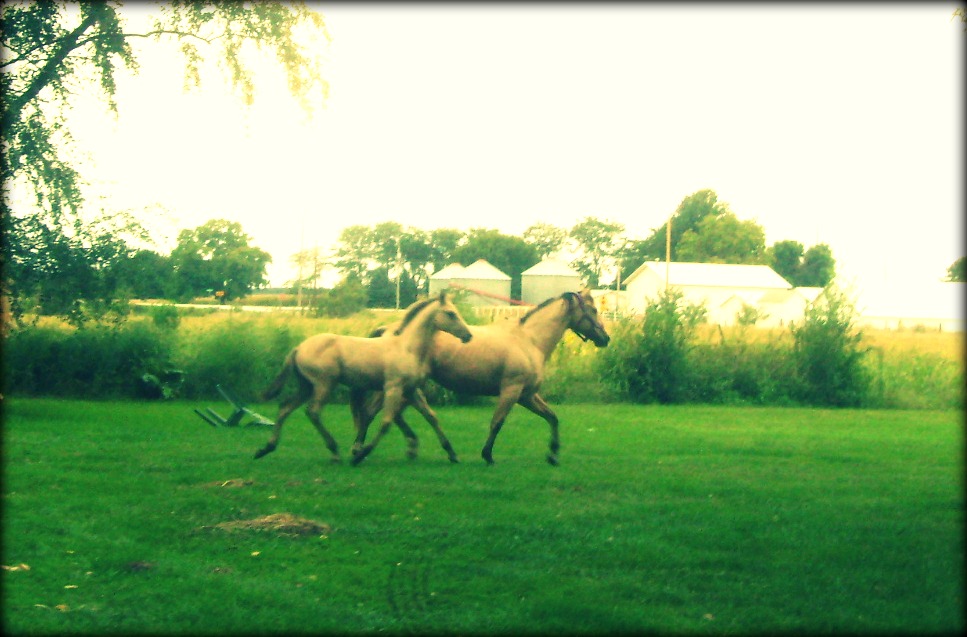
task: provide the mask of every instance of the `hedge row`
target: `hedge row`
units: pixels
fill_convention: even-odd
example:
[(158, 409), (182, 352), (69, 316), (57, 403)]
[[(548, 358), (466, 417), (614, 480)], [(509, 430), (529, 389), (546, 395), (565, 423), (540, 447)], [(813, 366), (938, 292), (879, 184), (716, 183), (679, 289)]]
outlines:
[[(796, 330), (764, 338), (753, 329), (697, 339), (695, 316), (683, 311), (676, 299), (665, 299), (649, 309), (644, 318), (611, 323), (612, 344), (599, 350), (567, 333), (548, 364), (542, 393), (550, 402), (639, 402), (783, 405), (907, 408), (963, 408), (963, 368), (958, 362), (927, 354), (887, 358), (865, 347), (839, 308), (817, 315)], [(171, 307), (153, 315), (110, 324), (88, 324), (78, 328), (51, 324), (19, 327), (11, 332), (3, 343), (3, 390), (6, 395), (76, 397), (101, 399), (148, 398), (170, 395), (191, 399), (220, 400), (215, 385), (224, 384), (246, 400), (253, 400), (277, 373), (287, 352), (317, 328), (314, 324), (268, 317), (205, 319), (185, 326)], [(431, 403), (478, 402), (484, 400), (456, 396), (430, 382), (426, 390)], [(351, 333), (365, 334), (378, 319), (349, 323)], [(340, 390), (333, 399), (344, 402), (346, 393)]]

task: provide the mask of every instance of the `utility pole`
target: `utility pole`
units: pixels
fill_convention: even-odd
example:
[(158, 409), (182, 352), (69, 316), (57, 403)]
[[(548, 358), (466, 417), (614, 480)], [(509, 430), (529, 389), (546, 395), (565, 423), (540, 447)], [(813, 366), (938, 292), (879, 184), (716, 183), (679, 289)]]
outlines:
[(397, 269), (396, 286), (396, 309), (400, 310), (400, 281), (402, 272), (401, 253), (401, 241), (399, 236), (397, 239), (397, 252), (396, 265)]

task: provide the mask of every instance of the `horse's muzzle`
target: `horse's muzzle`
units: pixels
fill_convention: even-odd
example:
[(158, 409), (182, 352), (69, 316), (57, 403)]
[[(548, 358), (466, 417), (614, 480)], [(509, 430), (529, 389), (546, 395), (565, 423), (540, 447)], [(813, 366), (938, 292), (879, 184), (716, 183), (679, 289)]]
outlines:
[(461, 342), (465, 344), (465, 343), (469, 342), (472, 338), (472, 334), (468, 333), (464, 336), (460, 338)]

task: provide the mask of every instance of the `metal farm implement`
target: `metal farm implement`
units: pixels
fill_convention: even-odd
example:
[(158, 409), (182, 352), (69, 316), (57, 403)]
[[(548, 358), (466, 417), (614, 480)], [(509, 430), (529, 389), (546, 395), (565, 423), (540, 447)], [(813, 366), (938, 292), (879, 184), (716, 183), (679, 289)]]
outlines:
[(254, 419), (245, 424), (246, 427), (257, 426), (275, 426), (273, 421), (249, 409), (231, 392), (220, 385), (216, 385), (217, 389), (225, 399), (233, 405), (234, 410), (229, 417), (224, 418), (210, 408), (206, 408), (204, 413), (196, 408), (194, 412), (213, 427), (238, 427), (245, 415)]

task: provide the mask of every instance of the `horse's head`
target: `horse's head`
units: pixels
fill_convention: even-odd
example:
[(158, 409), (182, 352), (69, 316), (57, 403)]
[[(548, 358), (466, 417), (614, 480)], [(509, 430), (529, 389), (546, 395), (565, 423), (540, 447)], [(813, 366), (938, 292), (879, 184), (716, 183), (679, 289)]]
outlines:
[(436, 328), (442, 331), (449, 333), (458, 338), (465, 344), (473, 338), (471, 333), (456, 307), (448, 297), (445, 291), (442, 291), (438, 299), (439, 305), (434, 318)]
[(568, 292), (563, 295), (568, 303), (569, 313), (569, 323), (568, 327), (584, 340), (590, 340), (598, 347), (604, 347), (608, 345), (610, 338), (600, 319), (592, 297), (589, 290), (585, 289), (578, 293)]

